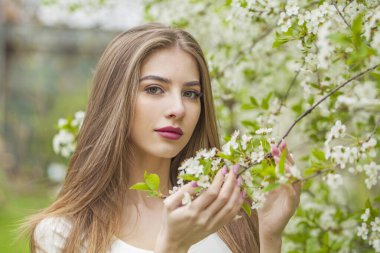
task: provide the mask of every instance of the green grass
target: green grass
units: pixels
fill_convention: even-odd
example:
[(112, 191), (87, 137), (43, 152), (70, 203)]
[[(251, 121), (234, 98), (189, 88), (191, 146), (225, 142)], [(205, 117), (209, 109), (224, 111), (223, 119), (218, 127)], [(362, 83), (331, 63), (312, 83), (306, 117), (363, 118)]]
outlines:
[(40, 209), (48, 206), (52, 201), (51, 195), (52, 191), (45, 186), (38, 185), (32, 189), (17, 191), (8, 189), (5, 193), (5, 197), (0, 204), (0, 253), (23, 253), (29, 252), (28, 245), (28, 238), (23, 237), (19, 240), (17, 237), (19, 233), (16, 230), (20, 222), (29, 215), (34, 213)]

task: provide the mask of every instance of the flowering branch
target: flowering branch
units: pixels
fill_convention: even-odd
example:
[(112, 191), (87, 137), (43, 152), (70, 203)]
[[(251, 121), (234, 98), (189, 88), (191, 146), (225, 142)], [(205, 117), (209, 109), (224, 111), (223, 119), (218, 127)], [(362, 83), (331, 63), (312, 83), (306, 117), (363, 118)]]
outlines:
[(379, 64), (376, 65), (365, 70), (361, 72), (335, 88), (319, 100), (311, 107), (298, 117), (290, 127), (281, 139), (285, 139), (289, 134), (296, 124), (301, 120), (307, 115), (313, 111), (316, 107), (333, 94), (345, 86), (349, 83), (359, 78), (368, 72), (369, 72), (379, 67)]
[[(357, 79), (364, 75), (365, 74), (379, 67), (379, 64), (376, 65), (361, 72), (335, 88), (319, 100), (312, 106), (299, 116), (293, 123), (280, 140), (277, 144), (277, 148), (280, 144), (281, 140), (286, 138), (298, 122), (300, 121), (309, 114), (320, 104), (329, 97), (352, 81)], [(237, 174), (242, 175), (245, 171), (249, 169), (249, 166), (246, 167), (242, 166), (243, 169)], [(272, 155), (273, 154), (269, 153), (265, 155), (266, 160), (268, 158), (272, 158)], [(323, 174), (323, 171), (319, 172), (317, 172), (313, 177), (318, 175)], [(254, 166), (260, 162), (252, 162), (254, 163), (250, 166)], [(307, 178), (306, 179), (302, 179), (302, 180), (306, 180)]]

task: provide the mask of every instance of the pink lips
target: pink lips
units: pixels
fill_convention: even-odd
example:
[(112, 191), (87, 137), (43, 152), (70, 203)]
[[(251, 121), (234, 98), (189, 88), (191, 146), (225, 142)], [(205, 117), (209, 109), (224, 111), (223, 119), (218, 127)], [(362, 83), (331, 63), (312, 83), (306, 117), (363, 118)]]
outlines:
[(183, 134), (181, 128), (177, 128), (169, 126), (167, 127), (159, 128), (154, 130), (161, 136), (168, 139), (175, 140), (179, 139)]

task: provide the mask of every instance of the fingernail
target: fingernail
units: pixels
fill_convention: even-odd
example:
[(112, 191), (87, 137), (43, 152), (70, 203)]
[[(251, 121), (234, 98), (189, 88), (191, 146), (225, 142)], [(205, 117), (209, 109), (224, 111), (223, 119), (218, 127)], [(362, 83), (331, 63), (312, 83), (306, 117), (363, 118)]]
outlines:
[(191, 184), (192, 187), (197, 188), (199, 186), (197, 182), (195, 181), (194, 180)]
[(272, 146), (272, 155), (274, 156), (278, 156), (279, 155), (279, 151), (277, 147), (273, 145)]
[(239, 164), (235, 164), (233, 167), (233, 170), (234, 174), (238, 174), (239, 169), (240, 165)]
[(228, 174), (227, 173), (227, 166), (224, 165), (221, 170), (221, 173), (224, 175)]
[(240, 187), (241, 187), (242, 183), (242, 178), (240, 175), (237, 179), (237, 186)]

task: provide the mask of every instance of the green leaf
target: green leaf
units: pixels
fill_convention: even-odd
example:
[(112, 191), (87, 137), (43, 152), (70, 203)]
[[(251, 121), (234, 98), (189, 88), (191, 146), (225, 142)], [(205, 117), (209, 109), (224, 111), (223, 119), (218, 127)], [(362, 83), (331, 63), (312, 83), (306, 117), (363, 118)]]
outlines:
[(254, 97), (250, 96), (250, 101), (252, 105), (258, 107), (259, 105), (257, 101)]
[(362, 43), (361, 35), (362, 31), (362, 22), (363, 14), (358, 14), (360, 15), (357, 15), (352, 24), (352, 40), (355, 47), (359, 47)]
[(291, 108), (295, 114), (300, 115), (303, 111), (303, 102), (301, 99), (301, 101), (293, 105)]
[(322, 243), (327, 246), (328, 244), (329, 246), (329, 240), (330, 242), (329, 238), (329, 234), (330, 233), (326, 232), (322, 234)]
[(374, 199), (374, 202), (380, 203), (380, 195), (378, 197), (377, 195)]
[(251, 104), (242, 104), (241, 107), (242, 110), (252, 110), (257, 108), (257, 107)]
[(242, 206), (242, 207), (244, 211), (248, 216), (249, 217), (251, 216), (252, 212), (251, 207), (248, 203), (244, 202)]
[(308, 168), (303, 171), (303, 175), (305, 176), (308, 176), (313, 175), (316, 171), (316, 169), (312, 167)]
[(231, 161), (233, 158), (233, 156), (224, 154), (224, 153), (219, 152), (217, 155), (219, 157), (224, 159), (229, 160)]
[(240, 123), (244, 124), (242, 125), (248, 128), (250, 128), (255, 131), (259, 128), (258, 124), (256, 122), (248, 120), (244, 120)]
[(276, 31), (276, 36), (272, 46), (273, 48), (277, 48), (286, 43), (293, 38), (291, 38), (291, 37), (283, 35), (281, 35), (277, 32)]
[(146, 183), (148, 187), (152, 190), (158, 190), (159, 188), (160, 183), (160, 179), (158, 175), (153, 173), (151, 174), (147, 174), (145, 178)]
[(263, 192), (268, 192), (279, 187), (280, 185), (280, 183), (272, 183), (274, 184), (270, 184), (265, 187), (264, 186)]
[(283, 150), (281, 154), (280, 160), (278, 164), (279, 174), (281, 175), (285, 174), (285, 164), (286, 160), (287, 152), (286, 150)]
[(365, 203), (365, 207), (370, 209), (371, 211), (372, 209), (373, 208), (371, 203), (369, 199), (367, 199)]
[(181, 178), (186, 181), (196, 181), (199, 179), (193, 175), (189, 174), (182, 174), (184, 175), (180, 175), (179, 178)]
[(331, 39), (329, 40), (343, 47), (348, 47), (352, 45), (352, 42), (350, 36), (346, 34), (340, 33), (335, 33), (333, 34), (332, 34), (327, 38)]
[(326, 162), (325, 154), (322, 150), (318, 149), (313, 149), (312, 151), (312, 155), (316, 160), (324, 162), (325, 160)]
[(131, 186), (129, 189), (134, 190), (150, 191), (151, 190), (146, 183), (138, 182), (140, 183), (137, 183)]
[(261, 107), (266, 110), (270, 109), (269, 108), (269, 103), (273, 93), (271, 91), (262, 101)]

